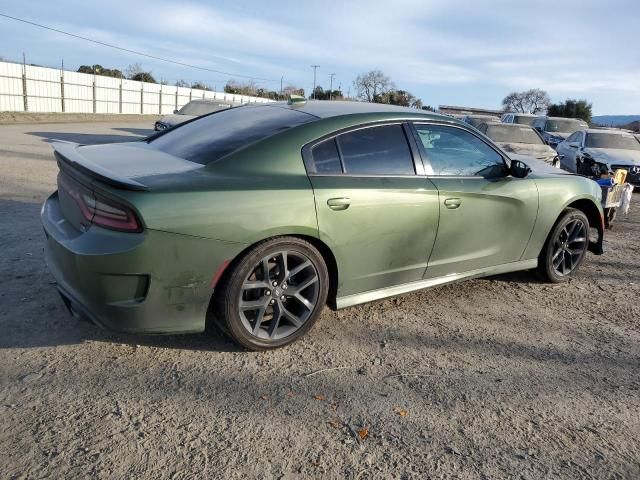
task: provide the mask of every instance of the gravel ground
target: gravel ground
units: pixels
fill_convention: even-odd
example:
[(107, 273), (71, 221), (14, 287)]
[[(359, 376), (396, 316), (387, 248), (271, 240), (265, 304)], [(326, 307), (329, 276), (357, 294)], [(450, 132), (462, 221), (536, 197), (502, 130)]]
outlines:
[(54, 189), (56, 169), (46, 138), (59, 138), (89, 143), (124, 140), (149, 133), (149, 123), (2, 125), (0, 129), (0, 268), (2, 283), (0, 302), (0, 478), (302, 478), (568, 478), (640, 479), (640, 194), (635, 196), (636, 207), (607, 234), (605, 256), (589, 255), (578, 276), (566, 285), (550, 286), (524, 272), (443, 287), (336, 312), (326, 309), (310, 335), (290, 347), (269, 353), (246, 353), (220, 336), (140, 337), (111, 334), (70, 318), (58, 297), (42, 258), (43, 237), (38, 217), (41, 202)]

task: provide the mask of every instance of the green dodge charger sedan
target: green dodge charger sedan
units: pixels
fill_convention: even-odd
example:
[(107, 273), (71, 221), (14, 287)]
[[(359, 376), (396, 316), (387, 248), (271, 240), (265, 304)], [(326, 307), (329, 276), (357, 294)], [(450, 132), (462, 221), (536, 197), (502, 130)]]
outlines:
[(353, 102), (294, 102), (237, 107), (201, 117), (138, 142), (85, 146), (72, 143), (53, 143), (59, 167), (58, 189), (43, 205), (41, 216), (47, 239), (45, 255), (65, 304), (74, 316), (113, 330), (143, 333), (201, 332), (213, 321), (241, 346), (256, 350), (280, 347), (307, 333), (326, 304), (336, 309), (465, 279), (529, 269), (551, 282), (562, 282), (575, 272), (588, 250), (602, 254), (603, 222), (600, 187), (591, 180), (542, 165), (528, 165), (512, 160), (478, 130), (452, 118), (401, 107)]

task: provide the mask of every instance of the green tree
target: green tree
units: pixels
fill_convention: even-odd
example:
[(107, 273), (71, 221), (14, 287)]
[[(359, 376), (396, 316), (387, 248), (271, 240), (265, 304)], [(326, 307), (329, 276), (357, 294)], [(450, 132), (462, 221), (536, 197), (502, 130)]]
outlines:
[(81, 73), (92, 74), (111, 77), (116, 78), (124, 78), (123, 74), (120, 70), (116, 69), (112, 69), (106, 68), (98, 64), (96, 64), (91, 66), (83, 65), (78, 68), (77, 72)]
[(576, 118), (581, 119), (588, 123), (591, 123), (592, 117), (592, 104), (585, 99), (578, 100), (574, 99), (568, 99), (563, 102), (557, 104), (553, 104), (549, 106), (547, 113), (549, 116), (553, 116), (571, 118)]
[(210, 91), (211, 89), (208, 85), (203, 82), (199, 81), (195, 81), (197, 82), (192, 83), (191, 88), (196, 89), (205, 90)]

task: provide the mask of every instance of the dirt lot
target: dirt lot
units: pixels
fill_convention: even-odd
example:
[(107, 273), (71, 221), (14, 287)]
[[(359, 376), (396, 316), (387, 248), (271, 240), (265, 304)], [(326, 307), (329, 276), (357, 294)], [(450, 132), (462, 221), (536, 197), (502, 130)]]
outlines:
[(540, 283), (526, 272), (434, 289), (338, 312), (327, 311), (304, 341), (272, 353), (246, 353), (221, 337), (136, 337), (112, 334), (70, 318), (58, 297), (42, 258), (43, 237), (38, 217), (41, 202), (54, 188), (56, 170), (47, 137), (91, 143), (122, 140), (148, 134), (149, 123), (0, 125), (0, 383), (0, 478), (302, 478), (568, 478), (640, 479), (640, 195), (635, 195), (636, 208), (606, 237), (606, 256), (589, 256), (579, 275), (567, 285), (555, 286)]

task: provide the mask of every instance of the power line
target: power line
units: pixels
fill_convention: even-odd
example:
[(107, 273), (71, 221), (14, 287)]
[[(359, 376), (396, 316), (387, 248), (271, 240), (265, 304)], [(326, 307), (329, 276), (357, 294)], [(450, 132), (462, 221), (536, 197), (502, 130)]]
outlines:
[(245, 75), (232, 73), (189, 64), (156, 56), (107, 43), (61, 30), (51, 27), (8, 15), (0, 12), (0, 17), (4, 17), (13, 20), (34, 26), (52, 31), (89, 42), (115, 49), (138, 55), (161, 61), (178, 65), (233, 77), (237, 77), (246, 78), (252, 80), (259, 80), (265, 82), (279, 82), (280, 80), (261, 78)]

